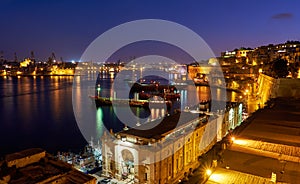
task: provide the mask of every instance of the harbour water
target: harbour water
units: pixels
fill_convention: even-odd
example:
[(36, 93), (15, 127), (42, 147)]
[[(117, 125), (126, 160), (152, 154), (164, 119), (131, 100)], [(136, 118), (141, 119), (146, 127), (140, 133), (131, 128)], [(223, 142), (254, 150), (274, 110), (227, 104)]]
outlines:
[[(79, 76), (74, 77), (68, 76), (64, 76), (41, 77), (14, 77), (0, 78), (0, 128), (0, 138), (1, 142), (0, 147), (0, 155), (2, 155), (13, 152), (32, 147), (41, 147), (51, 153), (55, 153), (58, 151), (70, 151), (77, 152), (81, 150), (87, 143), (80, 131), (75, 118), (73, 109), (72, 98), (73, 80), (75, 83)], [(112, 107), (101, 107), (96, 110), (96, 120), (101, 118), (101, 122), (92, 122), (92, 128), (96, 134), (94, 140), (101, 136), (103, 132), (103, 124), (106, 124), (108, 129), (112, 128), (116, 131), (122, 130), (123, 126), (120, 126), (120, 121), (116, 116)], [(206, 86), (190, 87), (188, 86), (180, 90), (182, 106), (192, 104), (198, 97), (200, 101), (209, 99), (212, 91)], [(102, 76), (101, 83), (101, 95), (108, 96), (112, 95), (111, 88), (114, 77), (108, 74)], [(167, 113), (162, 109), (151, 109), (151, 114), (140, 107), (134, 110), (138, 112), (140, 117), (149, 117), (154, 119)], [(234, 92), (227, 92), (227, 100), (234, 101), (238, 95)], [(223, 91), (216, 90), (216, 95), (222, 96)], [(93, 106), (93, 103), (88, 104)]]
[(86, 141), (82, 136), (77, 126), (72, 107), (72, 91), (73, 77), (60, 77), (21, 77), (20, 78), (14, 77), (0, 78), (0, 128), (0, 138), (1, 142), (0, 147), (0, 153), (1, 155), (32, 147), (41, 147), (52, 153), (56, 153), (57, 150), (69, 150), (78, 151), (86, 145)]

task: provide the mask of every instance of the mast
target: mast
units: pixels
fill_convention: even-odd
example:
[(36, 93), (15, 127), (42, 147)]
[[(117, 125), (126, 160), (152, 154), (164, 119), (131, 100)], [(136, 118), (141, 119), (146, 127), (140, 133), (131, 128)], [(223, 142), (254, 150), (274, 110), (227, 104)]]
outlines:
[(3, 63), (5, 59), (4, 58), (4, 52), (2, 51), (0, 51), (0, 62)]
[(30, 59), (34, 64), (34, 66), (36, 66), (36, 62), (34, 54), (34, 51), (31, 51), (30, 54)]
[(14, 61), (17, 62), (18, 62), (17, 53), (15, 51), (14, 56)]
[(51, 56), (52, 62), (56, 62), (56, 57), (54, 52), (52, 52)]

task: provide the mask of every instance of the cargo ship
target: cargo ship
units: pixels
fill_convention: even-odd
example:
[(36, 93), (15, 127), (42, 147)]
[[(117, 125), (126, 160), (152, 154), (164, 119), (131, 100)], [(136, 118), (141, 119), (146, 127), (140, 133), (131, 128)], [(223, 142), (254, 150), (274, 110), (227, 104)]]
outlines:
[(129, 105), (131, 107), (142, 107), (146, 108), (150, 106), (156, 106), (161, 107), (162, 104), (166, 104), (168, 108), (170, 108), (172, 104), (172, 102), (168, 100), (153, 99), (149, 100), (144, 100), (126, 99), (117, 99), (109, 98), (94, 96), (90, 96), (90, 98), (95, 100), (96, 106), (96, 107), (107, 106), (115, 105), (120, 106), (127, 106)]

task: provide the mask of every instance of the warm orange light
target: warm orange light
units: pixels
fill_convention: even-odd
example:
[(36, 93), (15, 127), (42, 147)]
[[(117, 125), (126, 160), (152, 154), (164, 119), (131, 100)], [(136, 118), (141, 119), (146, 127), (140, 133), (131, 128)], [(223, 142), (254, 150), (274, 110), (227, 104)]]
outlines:
[(74, 70), (72, 69), (60, 69), (56, 67), (53, 67), (52, 69), (52, 73), (51, 71), (50, 75), (74, 75)]
[(234, 144), (241, 145), (246, 145), (250, 143), (246, 140), (240, 139), (236, 139), (235, 141), (234, 139)]
[(206, 172), (206, 173), (209, 177), (212, 173), (212, 170), (211, 169), (207, 169)]
[(24, 61), (20, 63), (20, 67), (27, 67), (29, 64), (30, 66), (31, 60), (29, 59), (25, 59)]
[(220, 174), (212, 174), (210, 177), (210, 181), (212, 181), (218, 183), (222, 183), (223, 180), (224, 182), (224, 175)]

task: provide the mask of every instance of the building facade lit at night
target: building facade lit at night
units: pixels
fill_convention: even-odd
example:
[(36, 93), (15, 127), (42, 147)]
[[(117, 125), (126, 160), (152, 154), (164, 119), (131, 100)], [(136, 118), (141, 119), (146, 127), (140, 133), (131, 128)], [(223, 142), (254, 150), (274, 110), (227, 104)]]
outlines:
[[(133, 181), (141, 183), (175, 183), (188, 176), (192, 171), (198, 167), (204, 167), (201, 163), (201, 156), (211, 149), (213, 145), (227, 135), (229, 131), (240, 125), (242, 121), (242, 103), (229, 103), (224, 112), (220, 110), (218, 114), (208, 113), (206, 114), (197, 112), (196, 110), (188, 110), (169, 116), (164, 117), (161, 123), (151, 129), (144, 131), (140, 129), (127, 129), (118, 133), (104, 134), (102, 138), (102, 150), (104, 166), (103, 171), (106, 176), (110, 176), (127, 181)], [(154, 124), (157, 122), (153, 121), (148, 124)], [(179, 119), (184, 119), (183, 124)], [(176, 126), (178, 120), (180, 124)]]

